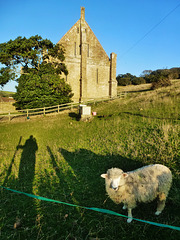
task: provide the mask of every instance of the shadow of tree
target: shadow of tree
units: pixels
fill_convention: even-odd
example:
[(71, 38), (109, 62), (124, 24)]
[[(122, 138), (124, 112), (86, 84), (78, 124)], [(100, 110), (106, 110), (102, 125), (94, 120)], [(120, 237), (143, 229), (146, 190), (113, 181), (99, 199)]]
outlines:
[[(104, 182), (100, 175), (108, 169), (114, 166), (127, 170), (131, 170), (137, 167), (141, 167), (142, 163), (133, 161), (118, 155), (100, 155), (86, 149), (79, 149), (72, 152), (65, 149), (61, 148), (57, 152), (47, 145), (47, 151), (49, 155), (49, 161), (50, 165), (53, 169), (53, 171), (44, 170), (39, 181), (38, 195), (69, 203), (75, 204), (80, 206), (95, 207), (111, 209), (118, 212), (121, 212), (120, 207), (114, 204), (111, 200), (107, 200), (105, 189)], [(85, 210), (81, 208), (71, 207), (61, 204), (48, 204), (42, 201), (39, 204), (39, 208), (43, 217), (43, 226), (42, 231), (49, 235), (51, 230), (49, 226), (53, 226), (57, 229), (52, 236), (51, 232), (52, 240), (59, 236), (57, 233), (61, 233), (62, 236), (68, 236), (67, 239), (77, 239), (72, 236), (79, 236), (79, 239), (89, 239), (90, 229), (94, 228), (94, 232), (98, 225), (106, 219), (110, 219), (110, 216), (106, 216), (90, 211)], [(111, 219), (112, 224), (116, 225), (119, 220), (118, 218)]]
[(129, 90), (125, 92), (127, 93), (135, 93), (148, 92), (152, 91), (152, 89), (150, 88), (148, 89), (134, 90)]
[[(125, 171), (131, 170), (142, 166), (142, 163), (128, 159), (124, 157), (117, 155), (99, 155), (89, 150), (84, 149), (80, 149), (76, 151), (72, 152), (68, 151), (62, 148), (58, 150), (63, 159), (58, 158), (57, 154), (54, 154), (50, 147), (48, 146), (46, 147), (50, 157), (50, 161), (58, 179), (53, 178), (50, 184), (53, 186), (51, 190), (55, 188), (57, 189), (57, 192), (51, 193), (55, 197), (62, 201), (67, 201), (71, 203), (89, 206), (93, 205), (97, 207), (103, 207), (104, 200), (107, 198), (105, 193), (104, 182), (100, 176), (103, 172), (106, 172), (108, 168), (115, 167), (121, 168)], [(39, 194), (43, 193), (45, 187), (42, 180), (39, 190)], [(50, 179), (50, 175), (46, 171), (46, 179)]]
[(160, 117), (152, 116), (148, 116), (143, 114), (137, 113), (127, 112), (123, 112), (118, 115), (126, 114), (129, 115), (136, 116), (149, 119), (153, 119), (166, 120), (180, 120), (177, 118), (168, 118)]
[[(46, 190), (47, 196), (57, 200), (82, 206), (91, 207), (96, 207), (108, 209), (127, 215), (127, 211), (122, 210), (122, 206), (114, 204), (107, 196), (105, 190), (104, 181), (100, 176), (101, 174), (106, 172), (110, 167), (118, 167), (125, 171), (130, 171), (143, 166), (142, 162), (132, 160), (119, 155), (108, 154), (106, 155), (97, 154), (89, 150), (81, 148), (75, 151), (69, 151), (61, 147), (58, 152), (53, 151), (50, 146), (47, 146), (47, 150), (49, 154), (49, 161), (53, 168), (55, 173), (52, 179), (52, 173), (45, 171), (45, 174), (39, 186), (39, 195), (44, 196), (45, 188)], [(103, 237), (103, 232), (108, 230), (110, 236), (115, 236), (119, 238), (120, 234), (115, 230), (119, 224), (126, 232), (129, 229), (125, 219), (96, 213), (82, 209), (69, 207), (65, 205), (59, 204), (54, 205), (41, 202), (41, 210), (44, 221), (44, 230), (48, 233), (48, 226), (54, 224), (54, 218), (58, 224), (56, 227), (56, 231), (61, 233), (64, 236), (68, 236), (67, 239), (76, 239), (71, 236), (81, 236), (80, 240), (88, 237), (90, 233), (89, 228), (93, 229), (96, 233), (97, 224), (103, 223), (101, 234)], [(142, 204), (134, 210), (134, 217), (142, 219), (145, 219), (156, 222), (156, 221), (163, 222), (164, 217), (171, 220), (172, 216), (166, 216), (166, 208), (158, 220), (154, 214), (156, 209), (156, 201), (146, 204)], [(168, 202), (168, 211), (175, 207)], [(136, 228), (139, 224), (136, 222)], [(58, 235), (55, 232), (54, 237)], [(175, 219), (179, 219), (177, 215)], [(147, 226), (148, 230), (151, 226)], [(127, 236), (131, 236), (130, 232)], [(49, 189), (47, 190), (47, 184)]]
[[(112, 167), (117, 167), (122, 169), (125, 171), (131, 170), (137, 167), (143, 166), (141, 165), (143, 164), (118, 155), (109, 154), (105, 155), (100, 155), (93, 152), (89, 150), (84, 149), (80, 149), (74, 152), (70, 152), (62, 148), (58, 150), (63, 156), (66, 161), (71, 167), (74, 171), (75, 175), (78, 176), (79, 183), (80, 187), (76, 193), (76, 199), (81, 198), (80, 202), (87, 205), (93, 204), (99, 207), (103, 207), (104, 200), (106, 199), (106, 195), (104, 186), (104, 182), (101, 178), (100, 175), (105, 172)], [(93, 202), (88, 200), (93, 199)]]

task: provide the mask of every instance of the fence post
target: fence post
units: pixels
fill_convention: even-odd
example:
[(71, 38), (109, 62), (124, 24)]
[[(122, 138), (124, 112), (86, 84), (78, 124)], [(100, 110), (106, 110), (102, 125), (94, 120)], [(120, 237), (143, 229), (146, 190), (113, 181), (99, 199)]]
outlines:
[(45, 114), (45, 106), (44, 108), (44, 116)]
[(59, 104), (58, 106), (58, 114), (59, 112)]
[(10, 110), (9, 112), (9, 122), (10, 120)]
[(29, 112), (27, 108), (27, 120), (29, 116)]

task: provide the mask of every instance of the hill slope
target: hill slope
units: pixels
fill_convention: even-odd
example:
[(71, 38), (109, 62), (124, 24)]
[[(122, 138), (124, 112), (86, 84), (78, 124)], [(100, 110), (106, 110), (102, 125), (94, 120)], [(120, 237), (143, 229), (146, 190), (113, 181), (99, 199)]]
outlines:
[[(179, 120), (180, 104), (179, 81), (169, 88), (129, 94), (126, 99), (120, 99), (91, 106), (92, 110), (97, 112), (97, 116), (90, 122), (81, 122), (76, 120), (76, 112), (70, 112), (55, 116), (44, 117), (22, 122), (1, 123), (0, 128), (1, 139), (0, 144), (1, 155), (0, 168), (0, 181), (2, 185), (25, 192), (31, 193), (50, 198), (83, 206), (106, 208), (127, 215), (126, 211), (122, 210), (122, 206), (116, 205), (105, 195), (104, 182), (99, 175), (105, 172), (108, 168), (117, 167), (127, 171), (149, 164), (158, 163), (164, 164), (172, 170), (173, 176), (173, 183), (164, 212), (159, 217), (155, 216), (156, 201), (149, 204), (143, 204), (133, 211), (133, 217), (161, 223), (178, 226), (180, 221), (179, 211), (180, 207), (180, 167), (179, 163), (180, 153), (180, 127)], [(177, 240), (180, 232), (173, 230), (160, 228), (135, 221), (130, 225), (122, 218), (58, 204), (54, 204), (36, 200), (27, 197), (2, 190), (0, 200), (0, 219), (1, 239), (107, 239), (153, 239), (169, 239)], [(19, 221), (22, 225), (16, 230), (12, 230), (14, 223)]]

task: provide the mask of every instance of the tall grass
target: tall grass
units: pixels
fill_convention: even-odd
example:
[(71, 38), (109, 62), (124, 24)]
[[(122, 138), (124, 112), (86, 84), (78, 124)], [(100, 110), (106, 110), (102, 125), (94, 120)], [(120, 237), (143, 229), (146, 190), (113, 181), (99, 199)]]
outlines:
[[(48, 117), (33, 119), (29, 121), (20, 122), (2, 123), (0, 127), (1, 140), (0, 147), (1, 152), (0, 167), (0, 184), (18, 190), (66, 202), (84, 206), (106, 208), (126, 215), (121, 206), (116, 205), (106, 196), (103, 179), (99, 175), (111, 167), (118, 167), (126, 171), (132, 170), (147, 164), (158, 163), (164, 164), (172, 170), (173, 176), (173, 183), (165, 209), (159, 217), (154, 216), (156, 203), (142, 204), (133, 211), (134, 217), (166, 224), (180, 226), (180, 218), (179, 214), (180, 206), (180, 164), (180, 128), (179, 124), (180, 100), (178, 93), (173, 88), (154, 92), (147, 92), (130, 95), (127, 99), (115, 100), (111, 102), (93, 105), (92, 109), (97, 112), (97, 116), (90, 122), (81, 122), (76, 120), (76, 113), (72, 113)], [(58, 204), (44, 202), (9, 192), (1, 189), (0, 208), (0, 233), (1, 239), (83, 239), (161, 239), (178, 239), (180, 235), (178, 231), (156, 227), (134, 221), (130, 224), (126, 224), (126, 219), (122, 218)]]

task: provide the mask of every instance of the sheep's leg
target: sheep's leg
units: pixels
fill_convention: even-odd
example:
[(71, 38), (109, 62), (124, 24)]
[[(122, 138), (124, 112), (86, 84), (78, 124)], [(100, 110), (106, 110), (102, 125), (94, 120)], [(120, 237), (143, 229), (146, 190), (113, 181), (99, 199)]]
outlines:
[(123, 210), (127, 209), (127, 207), (124, 203), (123, 209), (122, 207)]
[(133, 220), (132, 217), (132, 209), (130, 208), (128, 208), (128, 217), (127, 222), (129, 223)]
[(157, 212), (156, 210), (155, 215), (159, 215), (163, 210), (165, 206), (166, 199), (166, 195), (164, 193), (160, 193), (162, 194), (159, 194), (159, 198), (157, 208)]

